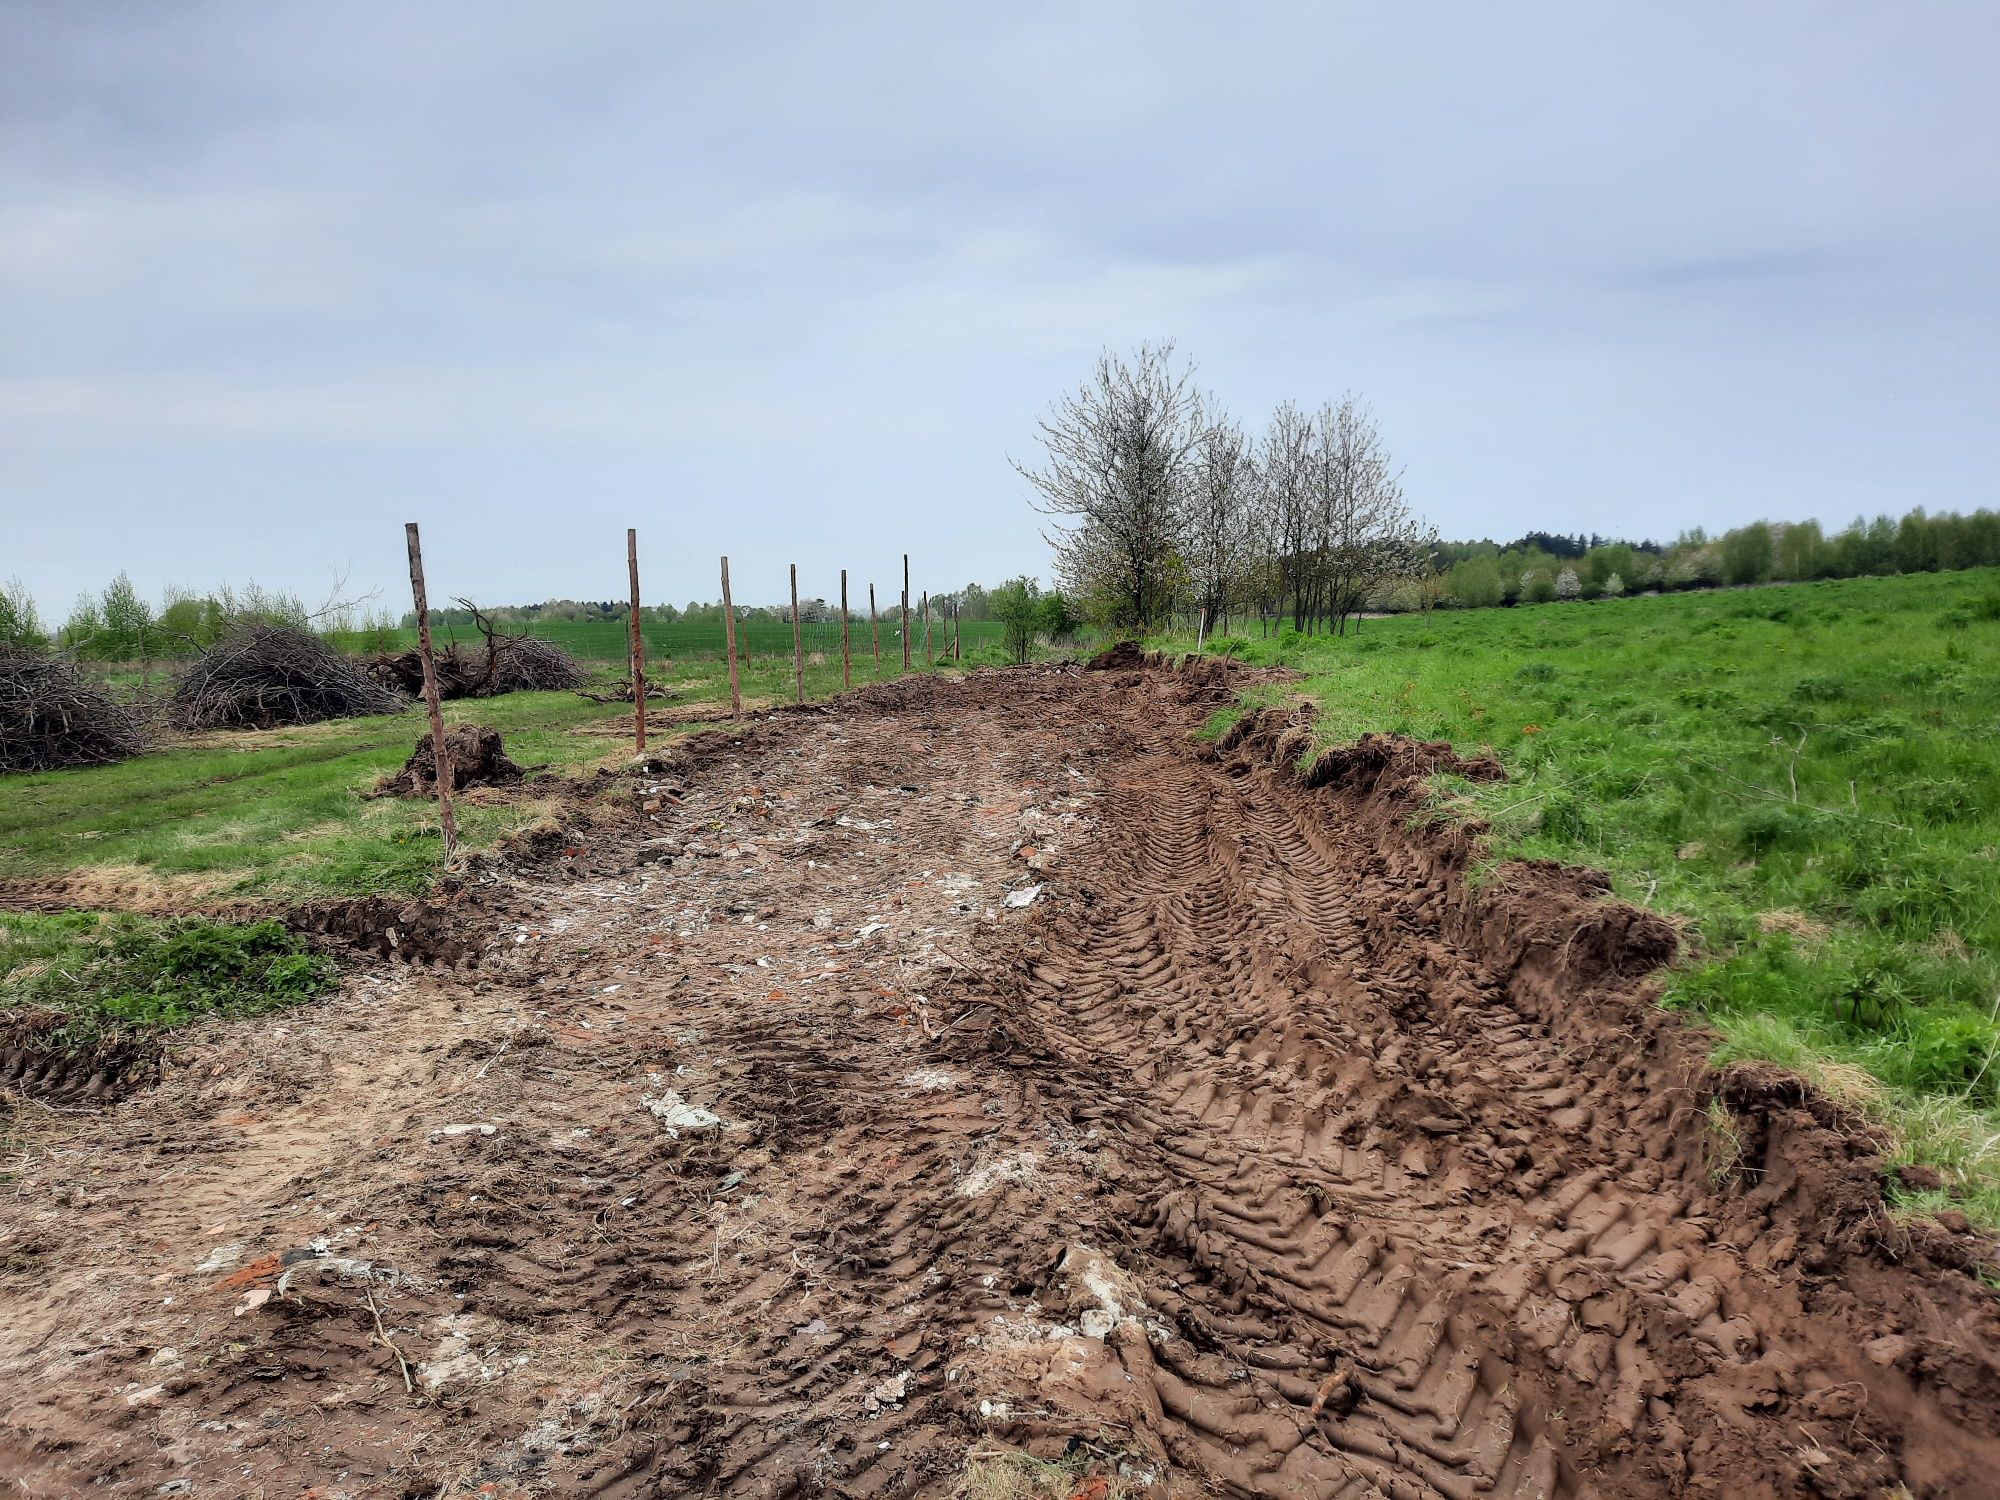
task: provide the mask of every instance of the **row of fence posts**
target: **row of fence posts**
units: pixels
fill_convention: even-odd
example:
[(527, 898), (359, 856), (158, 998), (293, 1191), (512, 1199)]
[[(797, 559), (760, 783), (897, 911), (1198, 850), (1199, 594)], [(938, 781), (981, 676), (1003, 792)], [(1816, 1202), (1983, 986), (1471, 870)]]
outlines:
[[(418, 523), (406, 523), (406, 538), (413, 600), (417, 622), (424, 694), (431, 732), (435, 775), (445, 860), (453, 859), (458, 845), (452, 790), (452, 775), (435, 669)], [(627, 528), (627, 559), (630, 605), (629, 667), (633, 694), (635, 750), (643, 752), (647, 742), (645, 662), (636, 528)], [(737, 636), (728, 557), (719, 562), (732, 717), (741, 719), (742, 707)], [(796, 563), (789, 566), (793, 631), (795, 702), (804, 704), (804, 658)], [(851, 635), (847, 569), (840, 570), (840, 604), (843, 690), (852, 688)], [(904, 554), (901, 601), (903, 672), (912, 669), (909, 554)], [(869, 610), (874, 662), (879, 676), (882, 658), (876, 588), (869, 583)], [(927, 591), (923, 592), (919, 606), (924, 625), (924, 654), (927, 664), (935, 666)], [(957, 603), (951, 609), (950, 659), (962, 659)]]

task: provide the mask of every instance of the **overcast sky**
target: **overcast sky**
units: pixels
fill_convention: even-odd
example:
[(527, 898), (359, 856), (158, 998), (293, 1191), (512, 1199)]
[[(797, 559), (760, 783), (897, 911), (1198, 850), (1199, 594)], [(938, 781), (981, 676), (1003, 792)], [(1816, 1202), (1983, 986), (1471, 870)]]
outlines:
[(715, 556), (730, 552), (740, 600), (778, 599), (793, 559), (808, 593), (831, 594), (841, 565), (888, 588), (905, 548), (932, 589), (1049, 568), (1012, 456), (1032, 457), (1035, 417), (1105, 347), (1171, 337), (1247, 424), (1287, 396), (1311, 405), (1354, 388), (1373, 403), (1417, 507), (1448, 536), (1513, 536), (1530, 527), (1668, 537), (1687, 525), (1992, 504), (2000, 454), (2000, 6), (1911, 4), (1235, 5), (684, 4), (0, 3), (0, 575), (21, 574), (51, 616), (123, 566), (143, 590), (251, 579), (316, 595), (337, 568), (405, 608), (401, 522), (422, 521), (434, 593), (509, 602), (623, 593), (623, 527), (639, 526), (649, 598), (715, 598)]

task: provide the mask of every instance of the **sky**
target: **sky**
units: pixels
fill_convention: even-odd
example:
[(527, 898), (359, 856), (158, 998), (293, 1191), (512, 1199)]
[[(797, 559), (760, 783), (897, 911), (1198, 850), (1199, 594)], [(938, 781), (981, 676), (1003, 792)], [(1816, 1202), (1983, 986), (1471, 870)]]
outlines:
[(51, 617), (123, 568), (143, 592), (252, 580), (319, 599), (339, 576), (395, 611), (408, 607), (402, 523), (421, 522), (432, 598), (622, 598), (625, 527), (637, 526), (648, 600), (715, 599), (717, 555), (728, 552), (739, 602), (780, 600), (792, 561), (807, 595), (894, 584), (907, 550), (918, 589), (1049, 572), (1049, 553), (1012, 458), (1033, 462), (1035, 421), (1106, 349), (1171, 339), (1246, 427), (1288, 397), (1310, 406), (1355, 390), (1373, 406), (1415, 508), (1449, 537), (1513, 537), (1530, 528), (1668, 538), (1687, 526), (1992, 505), (2000, 457), (2000, 6), (1981, 3), (1176, 4), (814, 4), (198, 3), (0, 0), (0, 577), (19, 575)]

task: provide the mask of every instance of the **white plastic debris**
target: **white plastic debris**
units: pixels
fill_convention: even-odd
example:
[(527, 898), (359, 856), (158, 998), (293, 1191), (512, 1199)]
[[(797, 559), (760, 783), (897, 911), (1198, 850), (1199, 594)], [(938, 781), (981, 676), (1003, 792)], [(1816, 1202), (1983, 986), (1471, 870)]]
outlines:
[(489, 1137), (496, 1133), (497, 1127), (490, 1123), (462, 1123), (440, 1127), (429, 1132), (428, 1141), (435, 1143), (447, 1138), (476, 1134)]
[(1042, 885), (1038, 884), (1021, 888), (1008, 893), (1003, 902), (1006, 907), (1017, 909), (1025, 908), (1035, 901), (1043, 889)]
[(685, 1132), (698, 1133), (719, 1129), (723, 1122), (718, 1114), (687, 1102), (677, 1091), (669, 1089), (657, 1097), (643, 1098), (643, 1105), (662, 1125), (673, 1138)]

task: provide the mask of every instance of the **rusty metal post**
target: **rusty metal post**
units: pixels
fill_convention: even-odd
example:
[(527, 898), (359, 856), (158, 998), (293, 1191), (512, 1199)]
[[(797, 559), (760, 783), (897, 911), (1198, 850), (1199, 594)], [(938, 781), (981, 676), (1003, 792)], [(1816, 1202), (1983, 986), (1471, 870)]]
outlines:
[(791, 603), (794, 631), (795, 701), (800, 704), (804, 703), (803, 676), (802, 631), (799, 606), (796, 572), (796, 564), (791, 564), (790, 569)]
[(449, 862), (456, 854), (457, 832), (452, 797), (452, 770), (448, 755), (435, 669), (418, 525), (413, 522), (406, 524), (406, 538), (413, 598), (417, 620), (424, 693), (431, 728), (435, 775), (445, 861)]
[(644, 651), (641, 627), (641, 599), (636, 544), (636, 528), (628, 528), (627, 538), (630, 597), (630, 666), (635, 708), (635, 751), (644, 752), (646, 745), (646, 697), (644, 671)]
[(848, 595), (848, 572), (844, 567), (841, 571), (841, 630), (843, 665), (843, 690), (851, 690), (851, 675), (850, 622)]
[(735, 623), (731, 596), (728, 558), (724, 555), (721, 559), (721, 586), (726, 635), (726, 646), (733, 718), (741, 719), (742, 713)]

